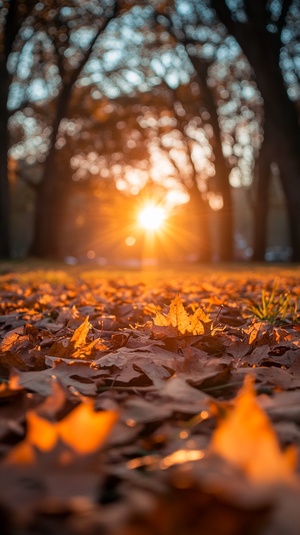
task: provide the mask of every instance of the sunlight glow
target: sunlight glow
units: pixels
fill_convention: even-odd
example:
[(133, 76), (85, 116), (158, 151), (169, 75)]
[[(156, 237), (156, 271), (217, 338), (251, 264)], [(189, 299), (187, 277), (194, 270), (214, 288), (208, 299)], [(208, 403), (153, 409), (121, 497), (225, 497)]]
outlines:
[(166, 218), (166, 211), (160, 206), (153, 204), (147, 204), (140, 212), (138, 218), (139, 223), (144, 229), (153, 231), (157, 230), (161, 228)]
[(132, 236), (128, 236), (125, 240), (125, 244), (129, 247), (130, 247), (134, 246), (136, 242), (136, 238)]
[(224, 204), (222, 195), (221, 194), (217, 194), (213, 192), (209, 192), (208, 195), (208, 201), (210, 206), (214, 211), (218, 211), (222, 209)]
[(181, 449), (176, 451), (169, 455), (163, 458), (160, 458), (159, 455), (148, 455), (141, 458), (136, 458), (128, 461), (126, 466), (129, 470), (133, 470), (142, 467), (148, 467), (149, 469), (153, 469), (158, 468), (164, 470), (176, 465), (184, 464), (188, 462), (201, 460), (205, 456), (204, 451), (198, 449), (194, 450), (185, 449)]
[(201, 450), (188, 450), (182, 449), (178, 450), (167, 456), (162, 460), (161, 467), (162, 469), (166, 469), (174, 465), (179, 464), (183, 464), (187, 462), (193, 461), (200, 460), (204, 457), (204, 452)]

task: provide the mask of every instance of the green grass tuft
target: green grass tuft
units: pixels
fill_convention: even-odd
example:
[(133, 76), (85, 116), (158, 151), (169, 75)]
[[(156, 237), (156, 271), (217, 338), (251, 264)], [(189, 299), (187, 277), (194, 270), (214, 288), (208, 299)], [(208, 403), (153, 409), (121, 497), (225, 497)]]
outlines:
[(297, 301), (292, 296), (290, 292), (278, 293), (278, 279), (276, 279), (270, 292), (263, 288), (261, 296), (261, 301), (257, 303), (252, 301), (249, 311), (260, 320), (275, 324), (288, 319), (292, 321), (296, 321), (298, 316), (297, 311)]

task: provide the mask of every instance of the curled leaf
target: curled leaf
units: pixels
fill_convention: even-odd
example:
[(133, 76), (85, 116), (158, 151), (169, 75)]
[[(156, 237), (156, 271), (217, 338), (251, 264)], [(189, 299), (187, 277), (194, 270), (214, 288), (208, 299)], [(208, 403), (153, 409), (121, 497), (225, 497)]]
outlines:
[(91, 327), (91, 325), (89, 321), (89, 317), (87, 316), (81, 325), (75, 330), (71, 339), (71, 343), (72, 341), (75, 349), (76, 349), (85, 344), (88, 333)]

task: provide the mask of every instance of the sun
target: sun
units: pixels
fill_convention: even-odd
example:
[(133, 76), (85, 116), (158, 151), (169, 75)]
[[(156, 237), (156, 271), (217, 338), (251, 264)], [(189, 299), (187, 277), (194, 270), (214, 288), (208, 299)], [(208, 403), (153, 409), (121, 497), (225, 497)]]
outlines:
[(146, 204), (139, 213), (138, 219), (140, 226), (147, 230), (151, 231), (155, 231), (161, 228), (165, 220), (167, 215), (165, 210), (160, 206), (153, 204)]

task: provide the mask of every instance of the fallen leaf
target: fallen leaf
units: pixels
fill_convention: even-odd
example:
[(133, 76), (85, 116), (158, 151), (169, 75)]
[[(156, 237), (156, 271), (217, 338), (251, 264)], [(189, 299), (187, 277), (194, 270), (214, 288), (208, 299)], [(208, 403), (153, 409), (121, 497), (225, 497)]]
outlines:
[(92, 402), (88, 401), (79, 405), (57, 424), (58, 430), (58, 434), (65, 444), (69, 445), (76, 453), (83, 455), (91, 453), (100, 448), (107, 437), (118, 418), (118, 413), (115, 411), (95, 411)]
[(92, 402), (87, 401), (80, 404), (61, 420), (57, 422), (52, 422), (39, 415), (37, 410), (28, 411), (26, 415), (27, 429), (26, 436), (24, 440), (12, 449), (5, 459), (6, 463), (28, 464), (32, 463), (35, 458), (33, 447), (43, 452), (49, 452), (54, 449), (59, 440), (69, 447), (78, 455), (86, 455), (94, 452), (100, 448), (112, 429), (118, 418), (118, 411), (95, 411)]
[(66, 337), (54, 342), (48, 351), (49, 356), (68, 359), (69, 358), (90, 359), (91, 354), (94, 349), (101, 351), (109, 349), (108, 348), (99, 337), (88, 343), (87, 338), (88, 333), (92, 326), (88, 319), (88, 315), (85, 319), (74, 332), (70, 340)]
[[(185, 334), (200, 335), (210, 331), (212, 322), (208, 315), (199, 307), (191, 316), (187, 313), (178, 294), (171, 302), (168, 314), (164, 314), (158, 311), (153, 321), (154, 324), (153, 329), (153, 333), (158, 335), (164, 333), (168, 336), (176, 336), (180, 334), (184, 335)], [(156, 327), (166, 328), (165, 330), (161, 329), (156, 329)]]
[(295, 473), (297, 458), (297, 450), (292, 446), (281, 452), (276, 434), (266, 414), (257, 403), (253, 386), (253, 382), (250, 377), (246, 377), (244, 385), (233, 402), (233, 406), (226, 416), (219, 423), (211, 438), (210, 451), (219, 455), (242, 470), (250, 479), (258, 483), (277, 483), (281, 482), (290, 483), (295, 481)]
[(76, 349), (81, 346), (83, 346), (86, 342), (86, 340), (88, 333), (92, 326), (89, 321), (89, 317), (87, 316), (81, 325), (75, 330), (71, 339), (71, 341), (74, 345), (75, 350)]

